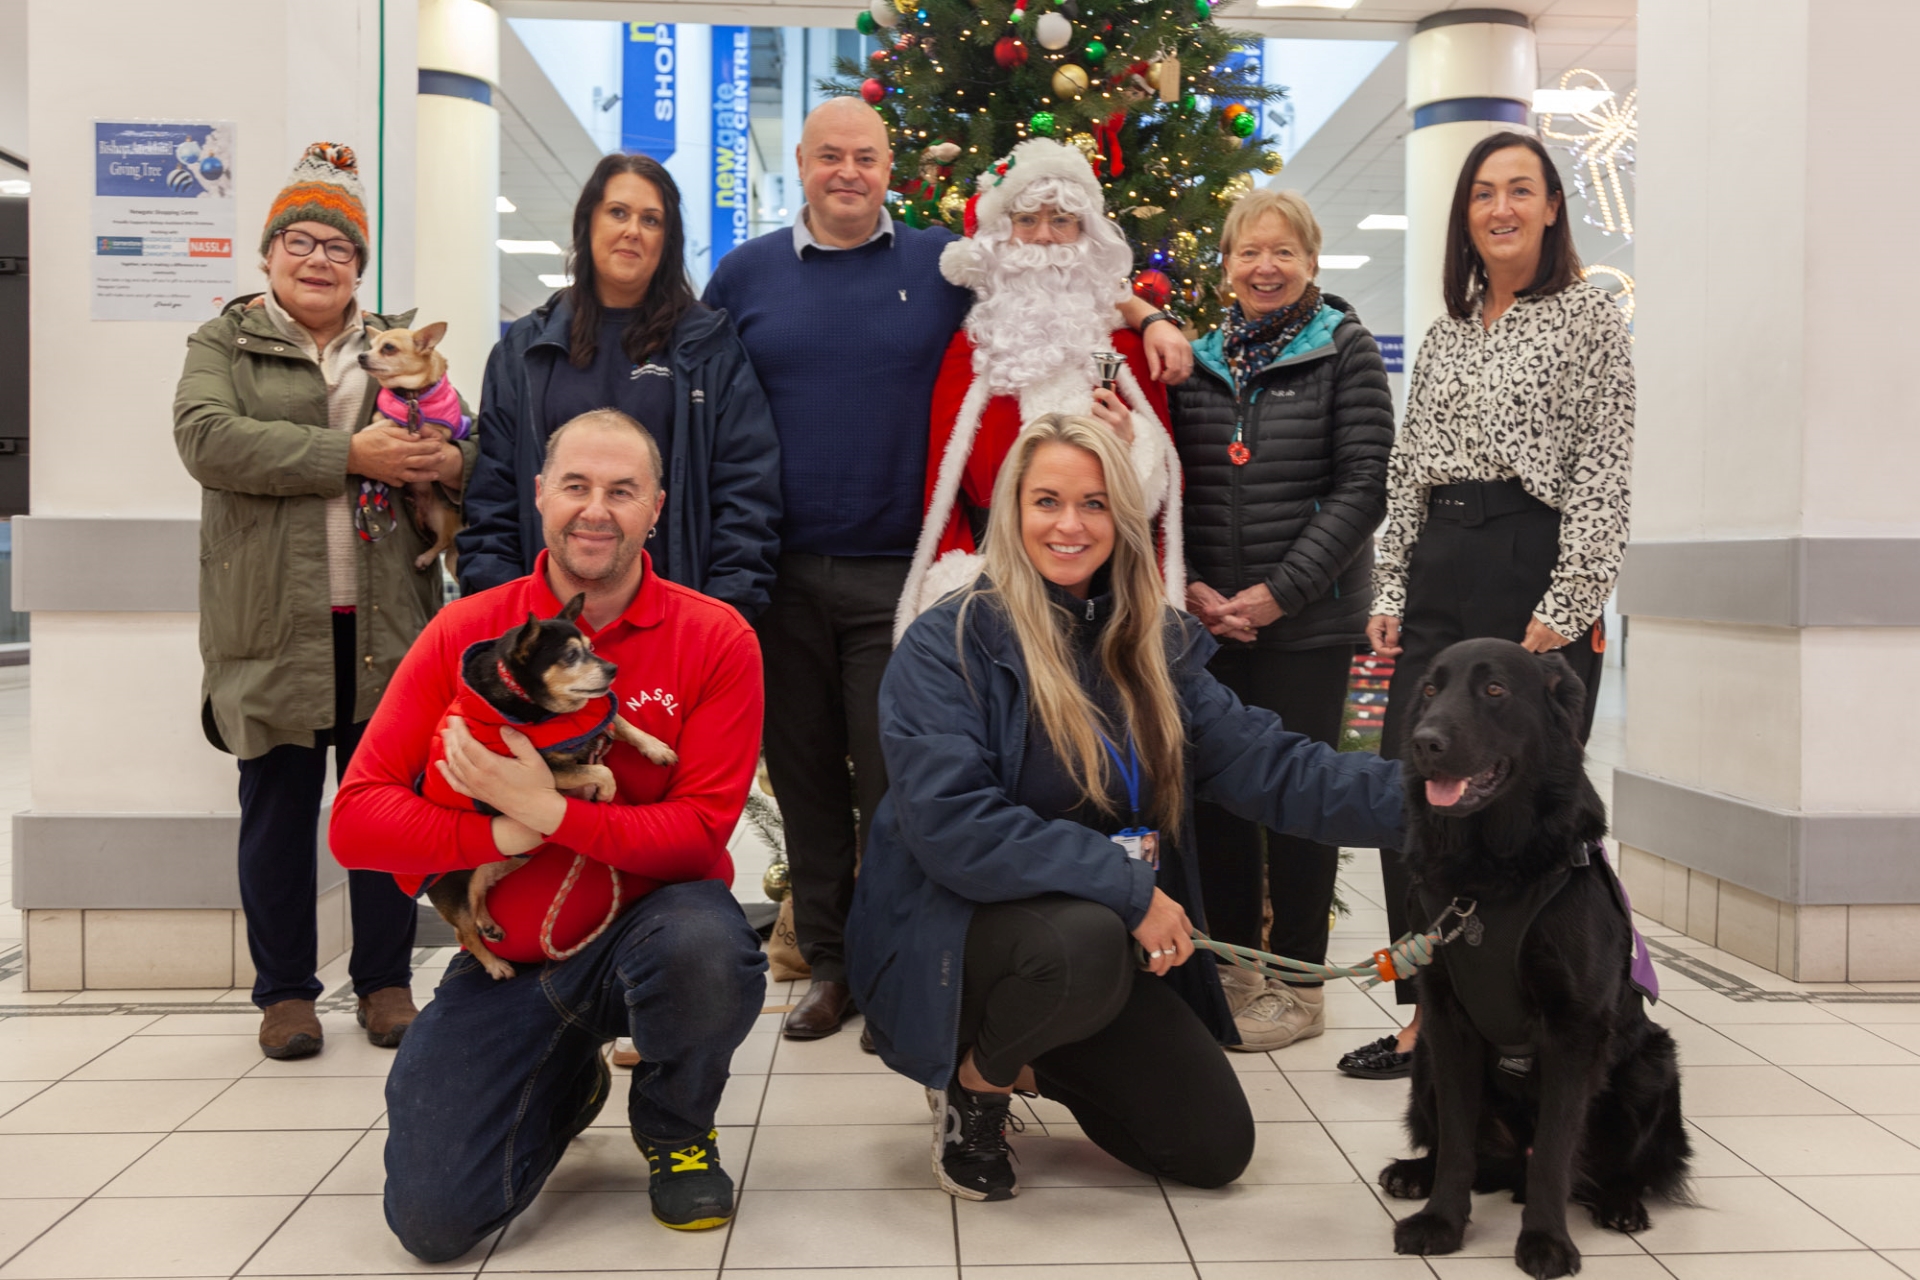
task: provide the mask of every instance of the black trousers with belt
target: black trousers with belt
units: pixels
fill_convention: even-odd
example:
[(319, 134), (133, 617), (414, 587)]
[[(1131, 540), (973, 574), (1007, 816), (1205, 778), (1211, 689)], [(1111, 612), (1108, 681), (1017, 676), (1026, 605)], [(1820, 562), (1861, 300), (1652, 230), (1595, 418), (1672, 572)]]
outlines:
[[(1065, 1104), (1090, 1141), (1140, 1172), (1201, 1187), (1221, 1187), (1238, 1177), (1252, 1156), (1256, 1126), (1234, 1069), (1194, 1010), (1163, 980), (1138, 969), (1125, 923), (1107, 906), (1062, 894), (977, 906), (967, 935), (958, 1052), (973, 1050), (976, 1068), (990, 1084), (1012, 1085), (1022, 1066), (1032, 1065), (1041, 1095)], [(1186, 963), (1214, 964), (1203, 952)]]
[[(1400, 757), (1407, 710), (1432, 660), (1448, 645), (1471, 638), (1498, 638), (1521, 642), (1535, 607), (1548, 588), (1559, 553), (1560, 513), (1526, 494), (1517, 481), (1439, 486), (1430, 492), (1427, 518), (1410, 556), (1400, 655), (1396, 660), (1383, 727), (1381, 755)], [(1399, 852), (1383, 848), (1381, 854), (1390, 938), (1426, 924), (1410, 905), (1411, 879)], [(1583, 744), (1591, 731), (1603, 661), (1592, 628), (1559, 651), (1586, 687), (1587, 699), (1579, 733)], [(1415, 984), (1409, 980), (1395, 983), (1396, 1001), (1403, 1006), (1416, 1003)]]
[[(1237, 945), (1259, 948), (1265, 901), (1271, 901), (1273, 918), (1267, 951), (1312, 963), (1325, 963), (1339, 855), (1339, 848), (1275, 832), (1202, 801), (1193, 812), (1210, 937)], [(1273, 651), (1229, 643), (1209, 662), (1209, 671), (1247, 705), (1275, 711), (1287, 729), (1336, 746), (1343, 717), (1353, 652), (1350, 644), (1297, 651)]]
[(844, 933), (858, 859), (872, 816), (887, 787), (878, 723), (878, 689), (892, 650), (892, 624), (910, 563), (906, 557), (837, 557), (787, 552), (779, 557), (770, 604), (754, 623), (760, 642), (766, 693), (764, 747), (769, 775), (784, 820), (797, 943), (816, 979), (845, 983)]

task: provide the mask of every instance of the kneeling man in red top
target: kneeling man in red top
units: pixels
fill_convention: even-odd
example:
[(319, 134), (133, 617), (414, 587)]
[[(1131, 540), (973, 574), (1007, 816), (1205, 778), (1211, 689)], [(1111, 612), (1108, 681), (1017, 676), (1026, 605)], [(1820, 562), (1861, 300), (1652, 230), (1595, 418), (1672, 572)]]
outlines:
[[(335, 801), (329, 840), (344, 866), (389, 871), (412, 892), (433, 877), (531, 854), (491, 890), (487, 907), (506, 937), (490, 946), (518, 972), (498, 982), (467, 951), (457, 956), (405, 1041), (387, 1080), (386, 1219), (408, 1252), (432, 1263), (459, 1258), (528, 1207), (572, 1140), (593, 1123), (612, 1091), (604, 1043), (630, 1035), (644, 1060), (634, 1071), (626, 1111), (633, 1139), (650, 1166), (653, 1216), (677, 1230), (718, 1226), (732, 1217), (733, 1182), (721, 1166), (713, 1122), (732, 1056), (763, 1006), (765, 959), (729, 888), (734, 871), (725, 845), (738, 821), (758, 755), (764, 692), (755, 634), (732, 607), (658, 577), (642, 549), (664, 504), (658, 446), (636, 420), (602, 409), (565, 423), (550, 439), (536, 499), (547, 545), (530, 575), (448, 605), (413, 644), (375, 714)], [(462, 692), (462, 654), (536, 617), (549, 620), (579, 593), (586, 599), (576, 624), (596, 655), (617, 665), (611, 690), (620, 718), (671, 748), (671, 763), (653, 763), (623, 738), (604, 755), (618, 792), (607, 804), (564, 795), (530, 740), (510, 726), (497, 731), (507, 755), (480, 743), (456, 715), (440, 733), (446, 783), (470, 805), (445, 808), (420, 794), (443, 716)]]

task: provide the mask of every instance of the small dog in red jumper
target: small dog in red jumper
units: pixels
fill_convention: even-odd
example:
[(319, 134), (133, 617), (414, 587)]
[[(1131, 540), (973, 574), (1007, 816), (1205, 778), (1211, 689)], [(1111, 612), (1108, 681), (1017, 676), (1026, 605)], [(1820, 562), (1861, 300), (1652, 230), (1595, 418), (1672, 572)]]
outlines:
[[(620, 718), (610, 695), (616, 665), (596, 656), (575, 623), (585, 603), (584, 592), (572, 598), (555, 618), (542, 621), (530, 612), (525, 624), (467, 648), (461, 662), (462, 690), (441, 720), (419, 788), (424, 797), (444, 806), (497, 813), (492, 807), (455, 791), (440, 771), (445, 749), (440, 734), (452, 716), (460, 716), (474, 738), (501, 756), (511, 754), (500, 735), (509, 726), (526, 735), (551, 769), (559, 791), (587, 791), (595, 801), (610, 801), (616, 794), (615, 776), (600, 759), (616, 739), (635, 748), (656, 765), (671, 766), (679, 759), (671, 747)], [(461, 944), (498, 980), (513, 977), (515, 968), (485, 945), (505, 937), (487, 910), (486, 897), (491, 887), (527, 861), (523, 855), (439, 876), (426, 889), (430, 901), (454, 929)], [(615, 886), (607, 920), (564, 954), (557, 954), (543, 937), (544, 950), (555, 960), (579, 952), (619, 913), (618, 873), (608, 869)], [(548, 914), (548, 928), (585, 860), (576, 857), (576, 866)]]

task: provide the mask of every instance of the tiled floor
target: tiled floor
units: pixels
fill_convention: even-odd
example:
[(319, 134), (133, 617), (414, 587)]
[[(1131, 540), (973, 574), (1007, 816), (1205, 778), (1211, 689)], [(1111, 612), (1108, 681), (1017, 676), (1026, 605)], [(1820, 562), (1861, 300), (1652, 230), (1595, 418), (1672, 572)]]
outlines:
[[(1509, 1261), (1519, 1210), (1497, 1197), (1479, 1198), (1464, 1253), (1430, 1262), (1393, 1257), (1390, 1225), (1408, 1206), (1380, 1199), (1371, 1178), (1401, 1147), (1402, 1084), (1352, 1081), (1331, 1070), (1340, 1052), (1393, 1026), (1392, 1006), (1348, 984), (1330, 994), (1328, 1034), (1272, 1056), (1234, 1055), (1262, 1130), (1254, 1164), (1237, 1185), (1213, 1193), (1154, 1183), (1094, 1151), (1055, 1104), (1037, 1103), (1017, 1144), (1023, 1192), (1009, 1204), (956, 1203), (935, 1188), (927, 1165), (928, 1117), (919, 1089), (859, 1052), (853, 1031), (813, 1044), (780, 1041), (776, 1024), (796, 992), (781, 985), (737, 1057), (720, 1118), (722, 1152), (743, 1186), (733, 1227), (695, 1236), (665, 1231), (647, 1217), (644, 1168), (613, 1108), (575, 1145), (532, 1210), (459, 1263), (423, 1268), (397, 1249), (381, 1218), (382, 1077), (390, 1056), (358, 1039), (333, 969), (326, 1053), (286, 1065), (259, 1059), (244, 993), (169, 993), (167, 1004), (124, 995), (26, 997), (19, 989), (16, 912), (0, 920), (0, 1147), (0, 1278), (566, 1273), (576, 1280), (645, 1274), (750, 1280), (847, 1275), (872, 1280), (1431, 1280), (1489, 1280), (1518, 1275)], [(1655, 1013), (1680, 1039), (1697, 1161), (1697, 1207), (1655, 1207), (1653, 1229), (1635, 1239), (1596, 1230), (1574, 1215), (1586, 1280), (1863, 1280), (1920, 1275), (1920, 990), (1799, 987), (1644, 921), (1669, 995)], [(1362, 853), (1343, 880), (1351, 912), (1335, 933), (1335, 959), (1364, 956), (1384, 930), (1377, 867)], [(25, 690), (0, 690), (0, 812), (25, 803)], [(1595, 773), (1607, 783), (1619, 738), (1617, 695), (1595, 734)], [(447, 953), (423, 954), (418, 985), (426, 997)], [(742, 893), (757, 885), (759, 867), (742, 865)]]

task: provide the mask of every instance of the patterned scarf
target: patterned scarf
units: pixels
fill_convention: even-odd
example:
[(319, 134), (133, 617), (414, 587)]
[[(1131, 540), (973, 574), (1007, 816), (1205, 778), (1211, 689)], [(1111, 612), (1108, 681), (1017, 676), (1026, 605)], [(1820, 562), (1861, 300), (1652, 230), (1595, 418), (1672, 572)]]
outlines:
[(1279, 354), (1304, 328), (1321, 306), (1321, 293), (1317, 286), (1310, 283), (1296, 302), (1256, 319), (1247, 318), (1238, 301), (1234, 302), (1225, 320), (1224, 354), (1238, 385), (1244, 386), (1249, 379), (1275, 360)]

